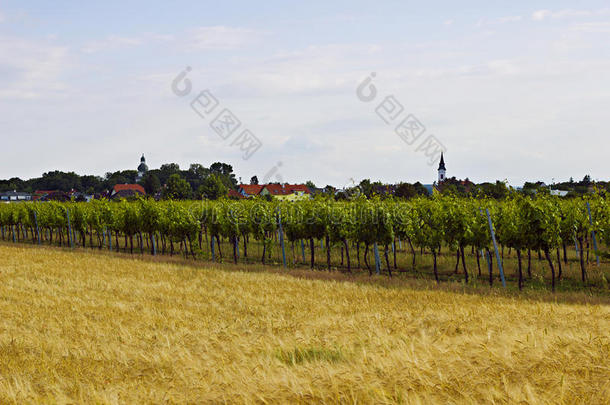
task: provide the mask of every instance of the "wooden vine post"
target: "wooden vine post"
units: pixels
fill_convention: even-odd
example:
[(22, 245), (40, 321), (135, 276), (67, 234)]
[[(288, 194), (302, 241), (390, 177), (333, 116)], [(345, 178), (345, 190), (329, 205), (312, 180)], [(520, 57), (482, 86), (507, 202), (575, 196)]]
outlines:
[(381, 264), (380, 259), (379, 251), (377, 242), (375, 242), (374, 245), (374, 254), (375, 260), (376, 274), (379, 275), (380, 273)]
[[(597, 266), (600, 266), (600, 260), (595, 230), (593, 229), (592, 229), (591, 233), (594, 247), (594, 249), (596, 256)], [(592, 218), (590, 203), (588, 201), (586, 204), (590, 223), (593, 228), (593, 223)]]
[(213, 236), (212, 235), (211, 242), (211, 249), (212, 261), (215, 261), (215, 241)]
[(278, 216), (277, 214), (279, 229), (279, 237), (282, 253), (283, 265), (285, 269), (287, 267), (286, 258), (285, 246), (284, 239), (284, 235), (281, 218), (281, 215), (278, 209)]
[(490, 209), (486, 208), (486, 212), (488, 220), (489, 227), (494, 248), (498, 265), (499, 270), (502, 284), (505, 289), (506, 287), (506, 283), (503, 269), (503, 265), (498, 248), (492, 221), (489, 210)]
[(36, 233), (38, 245), (42, 244), (41, 243), (41, 238), (40, 233), (37, 216), (37, 214), (34, 210), (34, 217), (36, 229)]
[(305, 248), (303, 239), (300, 240), (301, 244), (302, 258), (302, 262), (305, 263), (306, 261)]
[(68, 234), (70, 246), (73, 250), (74, 246), (73, 237), (71, 224), (69, 210), (66, 210), (67, 219), (68, 227)]

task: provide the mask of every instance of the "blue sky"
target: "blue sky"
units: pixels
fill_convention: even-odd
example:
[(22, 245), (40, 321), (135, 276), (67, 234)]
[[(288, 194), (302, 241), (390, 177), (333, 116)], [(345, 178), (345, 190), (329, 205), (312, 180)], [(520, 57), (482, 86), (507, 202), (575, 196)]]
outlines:
[[(1, 1), (0, 10), (0, 124), (4, 157), (0, 161), (0, 178), (39, 176), (42, 172), (56, 169), (103, 175), (105, 171), (135, 168), (144, 152), (151, 167), (174, 161), (185, 167), (194, 162), (208, 165), (216, 161), (230, 162), (245, 182), (255, 173), (260, 178), (271, 172), (285, 181), (340, 185), (364, 178), (386, 181), (435, 181), (436, 167), (417, 145), (432, 134), (445, 150), (448, 174), (477, 181), (507, 180), (516, 186), (527, 180), (565, 180), (590, 174), (593, 178), (607, 179), (606, 160), (610, 114), (610, 6), (607, 2), (517, 1), (443, 2), (371, 1), (299, 2), (276, 1), (174, 2), (31, 2)], [(201, 118), (190, 107), (191, 100), (206, 88), (241, 121), (263, 144), (247, 161), (231, 139), (224, 140), (209, 127), (211, 117)], [(427, 129), (417, 143), (407, 144), (374, 111), (386, 96), (392, 96)], [(193, 91), (186, 97), (177, 97), (171, 90), (172, 80), (189, 65)], [(369, 104), (356, 97), (356, 87), (373, 72), (378, 98)]]

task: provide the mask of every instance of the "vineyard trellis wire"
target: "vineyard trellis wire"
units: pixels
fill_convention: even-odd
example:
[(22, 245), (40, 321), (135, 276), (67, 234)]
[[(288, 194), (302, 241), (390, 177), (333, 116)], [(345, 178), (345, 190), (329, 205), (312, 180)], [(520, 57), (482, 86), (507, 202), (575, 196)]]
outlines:
[[(265, 264), (271, 260), (272, 249), (280, 247), (284, 267), (288, 263), (285, 246), (292, 246), (292, 264), (305, 261), (305, 249), (309, 248), (309, 266), (331, 269), (331, 253), (333, 249), (341, 252), (341, 266), (349, 273), (354, 267), (364, 268), (373, 275), (370, 259), (371, 249), (375, 255), (375, 270), (385, 272), (391, 277), (397, 269), (397, 239), (405, 243), (405, 249), (411, 256), (409, 271), (418, 272), (418, 249), (420, 258), (425, 252), (432, 255), (432, 268), (435, 280), (440, 281), (437, 260), (443, 248), (455, 253), (457, 274), (460, 261), (465, 283), (475, 274), (467, 267), (465, 250), (470, 247), (476, 258), (478, 276), (482, 276), (481, 257), (487, 262), (492, 284), (493, 246), (486, 212), (493, 220), (497, 241), (502, 247), (495, 260), (503, 262), (504, 248), (516, 251), (519, 288), (523, 288), (525, 277), (531, 279), (531, 252), (542, 252), (551, 274), (551, 289), (564, 277), (562, 263), (567, 264), (567, 246), (573, 246), (577, 253), (581, 282), (588, 283), (587, 267), (590, 242), (594, 242), (594, 254), (599, 257), (599, 243), (610, 244), (610, 208), (605, 198), (597, 194), (578, 199), (562, 199), (544, 194), (535, 198), (515, 194), (502, 201), (437, 195), (431, 198), (420, 197), (409, 201), (359, 197), (351, 201), (316, 199), (294, 202), (257, 200), (179, 201), (156, 201), (149, 199), (114, 202), (99, 199), (88, 203), (33, 202), (0, 205), (0, 237), (6, 241), (86, 247), (118, 251), (122, 248), (131, 253), (174, 254), (178, 251), (186, 256), (223, 260), (222, 241), (227, 241), (233, 252), (232, 258), (234, 262), (251, 257), (253, 243), (261, 249), (260, 262)], [(316, 250), (326, 255), (323, 266), (315, 259)], [(296, 246), (300, 246), (302, 260), (297, 259)], [(522, 263), (527, 252), (527, 272)]]

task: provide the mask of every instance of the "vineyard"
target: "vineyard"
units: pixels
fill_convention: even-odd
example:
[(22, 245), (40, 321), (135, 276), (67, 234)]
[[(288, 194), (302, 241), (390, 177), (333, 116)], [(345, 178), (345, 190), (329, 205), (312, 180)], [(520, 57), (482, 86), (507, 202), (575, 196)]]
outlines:
[[(445, 196), (398, 201), (359, 198), (352, 201), (313, 200), (297, 202), (271, 202), (258, 200), (182, 201), (162, 201), (146, 200), (112, 202), (97, 200), (87, 203), (69, 203), (49, 202), (0, 205), (1, 240), (17, 243), (27, 243), (98, 249), (136, 254), (180, 255), (197, 260), (225, 261), (282, 265), (286, 267), (305, 266), (320, 270), (361, 271), (386, 275), (409, 274), (421, 277), (433, 277), (438, 282), (459, 277), (468, 283), (473, 279), (513, 284), (520, 289), (537, 278), (555, 290), (557, 284), (567, 279), (573, 284), (608, 288), (603, 263), (610, 240), (610, 207), (604, 197), (593, 195), (583, 199), (566, 200), (551, 196), (527, 197), (515, 195), (503, 201)], [(532, 275), (532, 256), (547, 269)]]

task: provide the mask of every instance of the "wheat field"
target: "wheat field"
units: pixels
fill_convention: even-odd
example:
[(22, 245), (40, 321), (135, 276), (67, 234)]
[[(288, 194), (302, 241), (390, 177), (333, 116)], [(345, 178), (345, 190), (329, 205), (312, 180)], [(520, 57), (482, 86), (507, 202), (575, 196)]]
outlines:
[(342, 276), (303, 277), (314, 273), (291, 271), (289, 276), (251, 266), (240, 272), (238, 267), (140, 259), (94, 252), (73, 252), (56, 249), (0, 245), (0, 403), (385, 403), (524, 403), (539, 404), (610, 403), (610, 307), (605, 299), (580, 293), (557, 295), (534, 293), (524, 296), (498, 292), (463, 291), (426, 284), (395, 283)]

